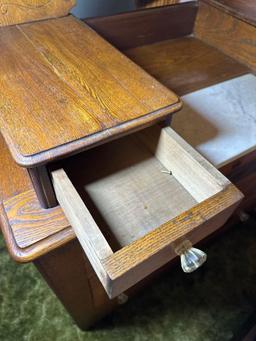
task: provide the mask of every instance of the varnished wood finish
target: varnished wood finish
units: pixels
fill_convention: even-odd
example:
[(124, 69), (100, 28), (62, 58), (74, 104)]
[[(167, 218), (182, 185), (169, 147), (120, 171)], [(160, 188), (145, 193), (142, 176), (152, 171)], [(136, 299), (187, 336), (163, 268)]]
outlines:
[(98, 280), (89, 263), (84, 256), (83, 252), (78, 242), (75, 240), (60, 248), (55, 250), (36, 260), (35, 264), (42, 275), (61, 301), (75, 321), (81, 329), (86, 329), (92, 325), (98, 320), (112, 310), (117, 304), (116, 300), (109, 300), (101, 284)]
[[(31, 229), (30, 226), (23, 226), (23, 231), (27, 238), (27, 245), (22, 248), (18, 247), (15, 239), (5, 211), (1, 205), (0, 212), (2, 229), (10, 252), (14, 259), (25, 262), (37, 259), (36, 265), (52, 288), (81, 328), (86, 328), (112, 309), (117, 304), (108, 299), (103, 288), (90, 267), (87, 260), (83, 255), (80, 247), (76, 241), (72, 241), (75, 237), (73, 231), (69, 226), (57, 232), (53, 232), (51, 226), (49, 229), (45, 228), (36, 242), (33, 238), (36, 234), (42, 228), (38, 225)], [(18, 172), (17, 184), (10, 185), (13, 178), (13, 174), (16, 175), (15, 168), (10, 167), (9, 179), (7, 179), (6, 174), (0, 170), (0, 179), (3, 178), (4, 188), (1, 188), (1, 195), (7, 198), (11, 195), (15, 194), (15, 188), (17, 188), (17, 193), (31, 187), (26, 171)], [(214, 230), (215, 226), (210, 224), (207, 229), (202, 226), (202, 231), (198, 230), (198, 234), (192, 234), (191, 238), (193, 242), (199, 240)], [(131, 266), (135, 266), (131, 277), (139, 275), (138, 277), (143, 275), (140, 271), (140, 265), (139, 267), (136, 258)], [(106, 262), (113, 274), (121, 274), (120, 269), (116, 269), (108, 259)], [(225, 217), (221, 215), (218, 218), (221, 224), (231, 212), (227, 212)], [(7, 157), (1, 153), (1, 159), (11, 159), (7, 152)], [(156, 269), (162, 261), (157, 259), (154, 265)], [(150, 240), (146, 239), (146, 244), (150, 246)], [(164, 252), (170, 252), (169, 245)], [(250, 187), (253, 182), (253, 178), (250, 178)], [(122, 288), (123, 284), (121, 281), (119, 288)], [(36, 195), (31, 190), (31, 196)], [(26, 235), (26, 229), (30, 232)], [(129, 255), (133, 257), (134, 253)], [(138, 255), (143, 257), (142, 253)], [(233, 210), (232, 206), (229, 210)]]
[(68, 14), (71, 8), (75, 6), (76, 2), (75, 0), (32, 0), (28, 1), (24, 0), (15, 0), (17, 1), (9, 0), (0, 0), (0, 27), (3, 26), (13, 25), (28, 22), (40, 20), (49, 18), (56, 17), (64, 16)]
[(187, 2), (191, 1), (189, 0), (136, 0), (136, 7), (139, 8), (145, 8), (143, 9), (150, 8), (159, 7), (171, 5)]
[(256, 11), (255, 0), (204, 0), (211, 4), (230, 14), (239, 18), (244, 21), (249, 23), (252, 25), (256, 26)]
[(249, 24), (227, 13), (222, 10), (202, 1), (201, 0), (195, 26), (195, 36), (209, 44), (214, 46), (228, 55), (246, 65), (255, 71), (256, 69), (256, 28)]
[(220, 169), (223, 174), (228, 174), (228, 178), (241, 190), (245, 197), (241, 204), (241, 209), (248, 210), (255, 208), (256, 198), (256, 193), (255, 189), (256, 181), (256, 150), (244, 155), (238, 159), (224, 166)]
[(134, 11), (114, 16), (102, 17), (85, 19), (85, 22), (111, 43), (119, 49), (122, 50), (156, 42), (163, 40), (176, 38), (187, 35), (192, 34), (197, 10), (197, 6), (196, 2), (190, 2), (188, 3), (169, 6), (161, 8), (156, 8), (145, 10)]
[(11, 156), (9, 151), (3, 138), (0, 133), (0, 161), (2, 166), (0, 168), (0, 202), (11, 197), (23, 192), (31, 189), (32, 185), (28, 174), (26, 169), (23, 169), (16, 164)]
[(16, 27), (2, 28), (0, 33), (1, 62), (0, 73), (5, 76), (1, 78), (1, 88), (0, 103), (1, 109), (0, 128), (16, 162), (23, 166), (35, 166), (39, 164), (73, 152), (77, 152), (100, 141), (101, 143), (111, 137), (153, 122), (179, 109), (180, 105), (178, 97), (155, 80), (127, 58), (121, 54), (83, 23), (70, 16), (69, 17), (39, 22)]
[[(31, 191), (24, 192), (7, 200), (3, 203), (10, 224), (17, 244), (21, 248), (25, 248), (47, 237), (50, 231), (53, 234), (69, 227), (69, 223), (63, 214), (63, 212), (60, 206), (50, 209), (42, 209), (37, 199), (34, 190), (29, 190)], [(24, 224), (26, 227), (26, 233), (24, 230)]]
[(147, 45), (132, 49), (128, 49), (124, 53), (135, 62), (166, 86), (174, 90), (177, 94), (182, 95), (223, 81), (227, 79), (235, 77), (248, 72), (248, 68), (237, 62), (233, 59), (223, 54), (215, 48), (210, 46), (199, 40), (191, 37), (186, 37), (173, 40), (168, 40), (150, 45)]
[[(52, 235), (51, 229), (48, 229), (47, 237), (37, 243), (33, 243), (28, 246), (24, 248), (20, 248), (17, 244), (16, 240), (13, 233), (12, 228), (7, 217), (4, 206), (0, 203), (1, 228), (6, 244), (9, 253), (14, 260), (20, 263), (25, 263), (33, 261), (41, 256), (66, 244), (75, 238), (75, 235), (72, 228), (67, 228), (56, 233)], [(24, 235), (26, 232), (26, 225), (23, 230)], [(34, 239), (32, 234), (31, 240)]]
[(29, 168), (28, 170), (29, 174), (39, 201), (42, 208), (51, 208), (57, 206), (57, 202), (55, 194), (52, 186), (50, 177), (46, 166), (39, 166), (41, 167)]

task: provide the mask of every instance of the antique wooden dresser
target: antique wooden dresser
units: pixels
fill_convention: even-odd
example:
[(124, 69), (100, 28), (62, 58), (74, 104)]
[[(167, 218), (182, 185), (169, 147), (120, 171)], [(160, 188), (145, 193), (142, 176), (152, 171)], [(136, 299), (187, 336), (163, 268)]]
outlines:
[(256, 6), (252, 1), (234, 0), (168, 1), (136, 1), (137, 10), (112, 16), (91, 18), (81, 21), (69, 14), (76, 0), (0, 1), (0, 149), (1, 167), (0, 171), (1, 227), (10, 255), (19, 263), (33, 262), (52, 289), (81, 328), (87, 328), (153, 280), (162, 269), (167, 269), (173, 259), (180, 256), (182, 268), (185, 272), (192, 272), (206, 260), (205, 253), (193, 246), (236, 218), (245, 219), (247, 213), (255, 204), (256, 163), (255, 159), (256, 137)]

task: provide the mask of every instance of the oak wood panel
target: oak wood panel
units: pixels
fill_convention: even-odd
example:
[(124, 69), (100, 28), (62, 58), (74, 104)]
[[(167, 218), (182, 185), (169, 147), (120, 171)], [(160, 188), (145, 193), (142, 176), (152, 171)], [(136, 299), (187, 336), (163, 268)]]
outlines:
[(237, 17), (244, 21), (249, 23), (255, 26), (256, 24), (256, 11), (255, 0), (203, 0), (227, 12), (228, 13)]
[[(36, 243), (33, 243), (28, 246), (24, 248), (20, 248), (17, 244), (12, 228), (10, 224), (6, 213), (3, 204), (0, 205), (1, 229), (5, 240), (8, 251), (12, 258), (17, 262), (24, 263), (33, 261), (41, 256), (66, 244), (75, 238), (75, 235), (72, 228), (68, 227), (54, 234), (51, 233), (51, 230), (47, 230), (45, 238)], [(23, 233), (26, 234), (26, 226), (24, 230), (23, 228)]]
[(28, 0), (0, 0), (0, 27), (4, 26), (17, 24), (50, 18), (54, 17), (58, 17), (67, 15), (72, 7), (75, 6), (76, 2), (75, 0), (32, 0), (26, 1)]
[(0, 128), (16, 162), (23, 166), (34, 166), (67, 154), (79, 151), (84, 148), (135, 128), (148, 124), (177, 110), (181, 106), (176, 95), (155, 80), (105, 41), (83, 23), (70, 16), (69, 17), (23, 25), (24, 26), (2, 28), (0, 32), (0, 47), (2, 52), (0, 59), (1, 86), (0, 105), (1, 109)]
[(64, 215), (62, 210), (59, 206), (45, 210), (40, 205), (33, 190), (29, 190), (29, 191), (21, 193), (3, 202), (8, 219), (17, 244), (21, 248), (25, 248), (47, 237), (49, 233), (53, 234), (67, 228), (70, 224)]
[(256, 27), (253, 26), (237, 18), (226, 13), (220, 9), (203, 2), (200, 2), (200, 4), (194, 31), (196, 37), (217, 48), (233, 58), (246, 65), (253, 70), (256, 71)]
[(147, 45), (124, 51), (125, 54), (149, 73), (166, 86), (174, 90), (177, 94), (182, 95), (223, 81), (240, 75), (249, 72), (249, 69), (223, 53), (199, 40), (191, 37), (186, 37), (173, 40), (169, 40), (149, 45)]
[(94, 29), (102, 36), (119, 49), (122, 50), (148, 44), (154, 43), (162, 40), (171, 39), (187, 35), (192, 34), (197, 10), (197, 6), (196, 2), (188, 2), (190, 3), (180, 4), (159, 8), (154, 8), (147, 10), (142, 10), (134, 11), (113, 16), (93, 18), (85, 19), (85, 22)]
[(0, 161), (1, 165), (0, 170), (0, 202), (6, 199), (28, 190), (32, 189), (32, 185), (28, 174), (26, 169), (23, 169), (16, 164), (11, 156), (9, 151), (3, 138), (0, 133)]

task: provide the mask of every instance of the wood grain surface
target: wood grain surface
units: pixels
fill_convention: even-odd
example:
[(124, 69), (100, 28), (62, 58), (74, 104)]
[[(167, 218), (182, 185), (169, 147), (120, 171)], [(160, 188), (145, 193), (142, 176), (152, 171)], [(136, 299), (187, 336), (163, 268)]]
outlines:
[[(135, 240), (113, 253), (112, 249), (95, 220), (93, 212), (89, 211), (85, 203), (79, 194), (82, 189), (76, 189), (63, 169), (52, 172), (54, 186), (58, 200), (75, 232), (85, 252), (109, 297), (114, 298), (175, 257), (173, 250), (174, 244), (178, 243), (184, 238), (200, 240), (201, 236), (205, 236), (222, 226), (244, 196), (219, 172), (171, 129), (171, 128), (150, 127), (148, 135), (142, 137), (147, 140), (151, 138), (155, 131), (158, 137), (157, 144), (152, 150), (156, 157), (168, 170), (171, 164), (172, 175), (194, 198), (197, 202), (192, 204), (192, 208), (180, 213), (173, 218), (149, 231), (142, 237), (137, 237), (137, 228), (133, 229)], [(100, 215), (107, 218), (111, 233), (118, 238), (120, 220), (116, 226), (113, 222), (120, 215), (124, 215), (126, 210), (134, 214), (134, 219), (138, 219), (137, 225), (141, 224), (135, 208), (125, 200), (117, 215), (112, 208), (109, 212), (100, 211)], [(146, 196), (145, 187), (152, 185), (141, 180), (138, 185), (139, 191), (145, 210), (145, 206), (151, 205)], [(135, 166), (128, 163), (127, 171), (132, 181), (137, 182), (134, 173), (138, 171)], [(106, 180), (102, 179), (102, 188), (108, 182), (112, 174), (108, 172)], [(99, 191), (104, 196), (101, 186), (97, 186), (88, 194)], [(129, 192), (124, 187), (121, 193), (129, 199)], [(115, 201), (117, 192), (112, 191), (111, 198), (107, 199)], [(159, 196), (157, 189), (151, 196)], [(112, 163), (119, 165), (113, 156)], [(97, 204), (95, 195), (90, 198)], [(113, 172), (114, 177), (119, 177), (118, 173)], [(112, 214), (112, 219), (108, 219), (108, 214)], [(145, 133), (143, 129), (138, 135)], [(126, 155), (131, 154), (124, 149)], [(122, 173), (125, 166), (121, 165)], [(123, 187), (119, 186), (121, 192)], [(169, 245), (170, 250), (166, 251)]]
[(36, 266), (48, 284), (52, 289), (75, 321), (81, 329), (86, 329), (112, 310), (117, 304), (117, 300), (109, 300), (105, 291), (86, 257), (77, 240), (76, 239), (64, 246), (46, 254), (35, 261)]
[(109, 286), (109, 294), (112, 298), (118, 293), (122, 292), (131, 286), (138, 282), (149, 274), (165, 264), (172, 259), (176, 257), (172, 247), (172, 243), (179, 242), (180, 238), (184, 237), (184, 229), (186, 232), (186, 238), (195, 243), (211, 233), (224, 224), (228, 218), (236, 208), (242, 197), (240, 192), (231, 184), (223, 191), (187, 211), (148, 234), (142, 238), (123, 248), (104, 260), (103, 264), (111, 280), (111, 286)]
[(246, 65), (253, 70), (256, 71), (256, 27), (249, 24), (227, 13), (221, 9), (204, 2), (200, 2), (200, 4), (195, 26), (195, 36), (209, 44), (217, 48), (238, 61)]
[[(58, 206), (46, 210), (41, 208), (34, 191), (30, 190), (31, 191), (24, 192), (7, 200), (3, 204), (10, 224), (17, 244), (20, 248), (24, 248), (41, 240), (48, 236), (49, 230), (53, 234), (66, 228), (70, 225), (63, 213), (62, 209)], [(25, 225), (27, 229), (23, 229)]]
[(159, 7), (171, 5), (188, 2), (192, 0), (135, 0), (136, 6), (138, 8), (145, 8), (143, 9), (150, 8)]
[(144, 130), (90, 150), (82, 155), (78, 155), (61, 163), (61, 166), (65, 171), (89, 210), (114, 251), (145, 235), (158, 226), (194, 206), (197, 202), (187, 190), (179, 183), (175, 177), (162, 172), (168, 170), (155, 157), (148, 147), (144, 145), (139, 137), (145, 131)]
[(244, 21), (249, 23), (255, 26), (256, 24), (256, 11), (255, 0), (203, 0), (219, 8), (223, 11), (223, 10), (228, 13), (237, 17)]
[(189, 37), (185, 37), (172, 40), (168, 40), (153, 44), (147, 45), (124, 51), (125, 54), (144, 69), (166, 86), (174, 90), (179, 96), (223, 81), (227, 79), (235, 77), (248, 72), (249, 69), (216, 49), (195, 38)]
[(0, 160), (1, 164), (0, 171), (0, 202), (11, 197), (28, 190), (32, 189), (32, 186), (27, 170), (20, 167), (15, 163), (11, 155), (1, 134), (0, 135)]
[(76, 2), (75, 0), (28, 0), (15, 0), (17, 1), (9, 0), (0, 0), (0, 27), (3, 26), (13, 25), (28, 22), (50, 18), (54, 17), (58, 17), (67, 15), (72, 7), (75, 6)]
[(0, 74), (2, 75), (0, 83), (0, 128), (16, 162), (23, 166), (34, 166), (67, 154), (79, 151), (84, 148), (135, 128), (141, 127), (173, 112), (181, 107), (178, 97), (163, 86), (100, 37), (83, 23), (70, 16), (69, 17), (39, 22), (16, 27), (2, 28), (0, 32), (0, 48), (3, 52), (0, 57)]
[[(46, 234), (46, 237), (39, 241), (28, 246), (24, 248), (20, 248), (17, 244), (12, 228), (10, 224), (6, 213), (3, 204), (0, 204), (1, 230), (3, 234), (5, 241), (6, 246), (11, 257), (16, 261), (20, 263), (25, 263), (33, 261), (38, 258), (66, 244), (75, 238), (75, 235), (72, 228), (68, 227), (54, 234), (52, 234), (50, 229)], [(23, 230), (23, 233), (26, 234), (26, 225)], [(31, 236), (31, 240), (34, 238)]]
[(85, 19), (85, 22), (102, 36), (119, 49), (122, 50), (139, 46), (153, 43), (168, 39), (171, 39), (192, 34), (197, 10), (197, 2), (189, 2), (184, 4), (180, 4), (158, 8), (154, 8), (147, 10), (138, 10), (112, 16), (91, 18)]

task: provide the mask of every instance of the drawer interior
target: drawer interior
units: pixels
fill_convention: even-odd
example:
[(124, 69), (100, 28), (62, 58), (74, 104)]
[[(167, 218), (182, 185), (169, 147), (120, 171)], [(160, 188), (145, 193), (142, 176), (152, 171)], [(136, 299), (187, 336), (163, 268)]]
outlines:
[(228, 181), (218, 173), (217, 180), (191, 155), (177, 141), (178, 135), (168, 127), (162, 130), (157, 125), (139, 132), (108, 143), (68, 159), (61, 164), (73, 184), (112, 248), (116, 250), (135, 241), (151, 231), (222, 190)]
[(156, 125), (151, 127), (69, 158), (58, 165), (51, 171), (56, 197), (93, 267), (110, 298), (115, 297), (175, 257), (185, 239), (191, 246), (223, 225), (244, 196), (225, 177), (169, 127)]

